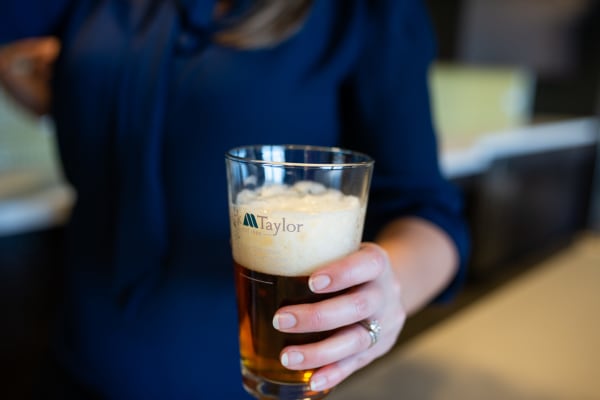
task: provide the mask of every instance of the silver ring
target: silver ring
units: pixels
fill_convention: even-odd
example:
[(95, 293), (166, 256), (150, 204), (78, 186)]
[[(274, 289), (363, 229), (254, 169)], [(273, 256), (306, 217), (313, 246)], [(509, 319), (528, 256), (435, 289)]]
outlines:
[(381, 326), (377, 320), (373, 319), (371, 320), (364, 320), (359, 322), (360, 325), (366, 329), (370, 336), (371, 340), (369, 347), (370, 348), (375, 345), (378, 341), (381, 330)]

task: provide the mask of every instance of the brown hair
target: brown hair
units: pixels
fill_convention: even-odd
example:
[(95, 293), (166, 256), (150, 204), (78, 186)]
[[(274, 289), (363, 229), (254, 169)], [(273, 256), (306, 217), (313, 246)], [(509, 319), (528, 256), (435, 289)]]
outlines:
[[(302, 26), (312, 6), (313, 0), (255, 0), (253, 6), (237, 20), (227, 23), (226, 27), (215, 34), (215, 39), (218, 43), (228, 46), (244, 49), (271, 47), (276, 45), (296, 33)], [(223, 2), (226, 9), (232, 0)]]

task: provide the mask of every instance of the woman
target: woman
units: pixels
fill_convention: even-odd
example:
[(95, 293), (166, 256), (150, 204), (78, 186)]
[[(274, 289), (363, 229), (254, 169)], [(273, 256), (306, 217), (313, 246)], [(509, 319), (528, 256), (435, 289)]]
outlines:
[[(63, 46), (54, 68), (52, 107), (65, 174), (79, 195), (69, 226), (67, 290), (56, 355), (58, 362), (85, 395), (111, 399), (192, 398), (244, 398), (239, 376), (236, 317), (232, 285), (223, 154), (229, 148), (248, 143), (300, 143), (343, 146), (370, 154), (376, 162), (365, 232), (366, 243), (355, 253), (314, 273), (310, 279), (312, 291), (327, 292), (354, 289), (325, 303), (284, 307), (274, 317), (274, 325), (284, 332), (317, 331), (342, 328), (336, 337), (317, 343), (283, 349), (281, 360), (290, 369), (321, 367), (310, 382), (315, 390), (329, 389), (392, 348), (406, 318), (436, 297), (449, 295), (460, 280), (468, 243), (457, 194), (440, 175), (427, 91), (427, 68), (434, 51), (428, 19), (419, 0), (340, 0), (336, 1), (94, 0), (22, 0), (7, 6), (0, 16), (0, 42), (53, 33)], [(376, 319), (382, 328), (376, 344), (360, 321)]]

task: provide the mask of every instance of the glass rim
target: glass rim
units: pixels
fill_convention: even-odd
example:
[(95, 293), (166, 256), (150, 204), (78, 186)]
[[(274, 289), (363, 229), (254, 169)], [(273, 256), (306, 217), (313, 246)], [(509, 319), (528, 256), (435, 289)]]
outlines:
[[(374, 165), (374, 159), (368, 155), (364, 153), (340, 147), (332, 146), (306, 145), (288, 144), (265, 144), (261, 145), (244, 145), (235, 147), (229, 150), (225, 154), (225, 159), (245, 163), (250, 163), (271, 166), (281, 166), (317, 168), (364, 167)], [(350, 162), (300, 162), (264, 160), (257, 159), (253, 157), (246, 157), (235, 154), (243, 149), (260, 149), (266, 147), (279, 148), (293, 150), (315, 151), (323, 153), (340, 154), (356, 156), (359, 160)]]

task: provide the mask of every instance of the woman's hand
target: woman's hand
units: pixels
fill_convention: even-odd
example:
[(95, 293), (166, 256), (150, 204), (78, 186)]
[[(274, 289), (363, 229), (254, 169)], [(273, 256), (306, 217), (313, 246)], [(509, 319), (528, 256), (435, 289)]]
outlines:
[(60, 42), (55, 38), (49, 37), (30, 38), (17, 41), (0, 47), (0, 82), (12, 97), (25, 108), (37, 115), (43, 115), (49, 112), (51, 98), (50, 81), (53, 64), (60, 50)]
[[(282, 364), (290, 369), (296, 370), (320, 368), (311, 378), (311, 389), (318, 391), (332, 388), (354, 372), (386, 353), (392, 348), (404, 324), (407, 313), (402, 303), (401, 287), (391, 267), (389, 257), (383, 248), (373, 243), (364, 243), (358, 251), (313, 273), (309, 280), (310, 289), (316, 293), (331, 293), (349, 289), (336, 297), (313, 304), (305, 304), (284, 307), (278, 310), (273, 321), (275, 328), (283, 332), (292, 333), (325, 331), (340, 328), (334, 335), (320, 342), (297, 346), (289, 346), (283, 349), (280, 356)], [(365, 320), (377, 320), (382, 328), (377, 341), (373, 346), (371, 336), (367, 329), (359, 323)]]

